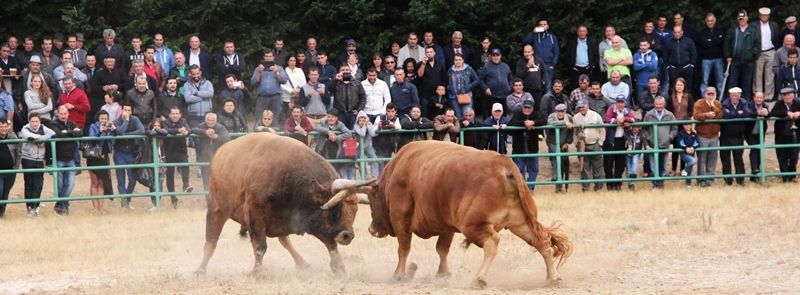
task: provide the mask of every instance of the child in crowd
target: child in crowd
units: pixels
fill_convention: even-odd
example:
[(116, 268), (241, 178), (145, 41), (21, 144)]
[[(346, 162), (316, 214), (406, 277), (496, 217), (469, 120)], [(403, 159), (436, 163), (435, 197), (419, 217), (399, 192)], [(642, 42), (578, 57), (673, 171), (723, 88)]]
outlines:
[[(684, 151), (680, 153), (680, 159), (686, 163), (686, 167), (681, 173), (682, 176), (692, 176), (693, 167), (697, 161), (695, 157), (695, 148), (699, 145), (696, 134), (692, 128), (692, 124), (684, 124), (683, 129), (678, 132), (677, 136), (679, 145)], [(691, 187), (691, 179), (686, 179), (686, 186), (689, 190)], [(690, 118), (684, 118), (684, 120), (690, 120)]]
[(450, 105), (448, 97), (445, 97), (446, 91), (445, 87), (443, 85), (439, 85), (436, 89), (436, 95), (432, 96), (429, 100), (430, 104), (429, 105), (430, 115), (429, 113), (429, 118), (433, 118), (440, 115), (444, 115), (446, 110)]
[[(628, 152), (647, 149), (647, 150), (651, 149), (644, 135), (640, 131), (640, 126), (632, 126), (630, 130), (626, 131), (625, 138), (626, 142), (625, 145)], [(633, 152), (635, 153), (628, 153), (627, 156), (626, 167), (628, 178), (637, 178), (637, 173), (638, 165), (641, 153)], [(633, 181), (628, 181), (628, 188), (634, 191), (635, 187)]]
[[(357, 122), (354, 128), (356, 135), (356, 139), (360, 141), (360, 138), (363, 138), (364, 146), (364, 152), (367, 157), (373, 159), (378, 158), (372, 144), (372, 138), (376, 136), (375, 127), (370, 123), (367, 114), (363, 111), (358, 112)], [(371, 162), (370, 165), (370, 173), (371, 179), (377, 179), (379, 174), (379, 168), (377, 162)]]
[(105, 102), (106, 104), (101, 107), (101, 110), (105, 110), (109, 115), (109, 120), (112, 121), (118, 119), (122, 114), (122, 108), (119, 104), (123, 97), (121, 92), (113, 90), (108, 90), (105, 95)]

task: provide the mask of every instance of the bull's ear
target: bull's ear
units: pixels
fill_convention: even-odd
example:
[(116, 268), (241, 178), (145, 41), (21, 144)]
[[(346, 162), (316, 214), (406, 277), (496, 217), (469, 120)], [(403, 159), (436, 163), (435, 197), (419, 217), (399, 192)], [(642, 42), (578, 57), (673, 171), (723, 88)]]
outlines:
[(316, 203), (320, 204), (324, 204), (328, 201), (330, 193), (327, 189), (318, 182), (316, 180), (312, 180), (309, 188), (309, 192), (312, 198)]

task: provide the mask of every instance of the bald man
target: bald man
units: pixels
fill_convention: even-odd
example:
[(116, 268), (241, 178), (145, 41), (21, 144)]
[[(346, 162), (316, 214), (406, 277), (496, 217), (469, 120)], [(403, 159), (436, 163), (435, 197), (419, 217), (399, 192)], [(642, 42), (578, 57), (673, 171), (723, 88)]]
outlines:
[(203, 77), (207, 80), (211, 81), (213, 79), (215, 71), (211, 56), (206, 52), (201, 49), (201, 44), (200, 40), (198, 36), (192, 36), (189, 41), (189, 49), (185, 50), (183, 53), (186, 59), (186, 66), (194, 65), (198, 65), (202, 72)]

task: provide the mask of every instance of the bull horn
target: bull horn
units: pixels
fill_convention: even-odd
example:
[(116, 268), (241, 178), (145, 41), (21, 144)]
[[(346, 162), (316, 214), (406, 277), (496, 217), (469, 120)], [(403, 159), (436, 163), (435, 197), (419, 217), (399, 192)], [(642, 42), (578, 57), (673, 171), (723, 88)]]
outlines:
[(357, 181), (345, 179), (336, 179), (331, 186), (331, 192), (336, 193), (342, 190), (346, 190), (369, 185), (377, 181), (377, 179), (370, 180), (364, 181)]
[(322, 206), (321, 207), (322, 210), (327, 210), (340, 202), (348, 195), (348, 191), (346, 190), (342, 190), (338, 192), (329, 200), (329, 201)]
[(356, 193), (356, 195), (358, 199), (360, 204), (370, 204), (367, 194), (360, 193)]

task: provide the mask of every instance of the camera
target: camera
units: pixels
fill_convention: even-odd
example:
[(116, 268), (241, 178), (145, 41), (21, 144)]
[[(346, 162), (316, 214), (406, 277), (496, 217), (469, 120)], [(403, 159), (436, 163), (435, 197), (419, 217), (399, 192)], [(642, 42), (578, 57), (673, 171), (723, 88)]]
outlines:
[(388, 126), (389, 125), (389, 121), (388, 120), (384, 120), (380, 123), (384, 126)]
[(104, 127), (108, 129), (112, 128), (113, 124), (111, 121), (107, 121), (109, 122), (106, 122), (104, 126), (106, 126)]
[(342, 81), (351, 81), (352, 79), (352, 75), (349, 73), (343, 73), (342, 76)]

